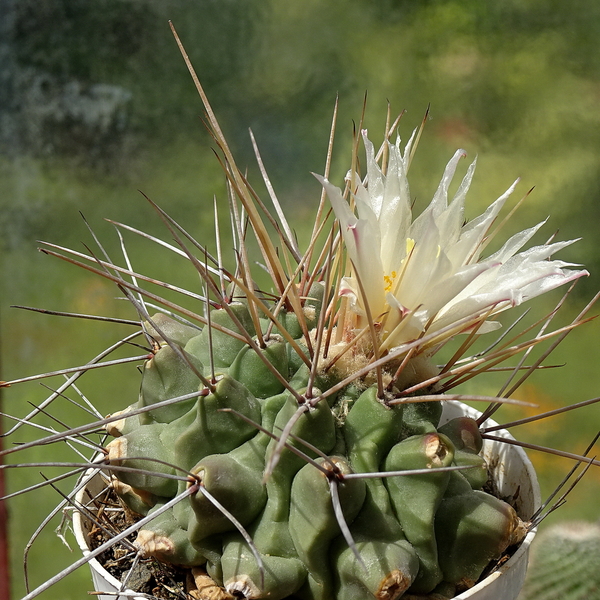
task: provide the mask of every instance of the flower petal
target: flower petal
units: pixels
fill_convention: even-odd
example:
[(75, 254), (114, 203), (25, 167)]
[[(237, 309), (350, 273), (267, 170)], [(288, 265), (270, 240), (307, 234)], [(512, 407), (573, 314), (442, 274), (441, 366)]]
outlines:
[(479, 258), (482, 249), (480, 244), (487, 232), (508, 198), (514, 190), (519, 180), (516, 180), (505, 193), (489, 206), (487, 210), (481, 215), (465, 225), (461, 231), (460, 237), (456, 244), (448, 250), (448, 255), (453, 264), (464, 264), (476, 262)]

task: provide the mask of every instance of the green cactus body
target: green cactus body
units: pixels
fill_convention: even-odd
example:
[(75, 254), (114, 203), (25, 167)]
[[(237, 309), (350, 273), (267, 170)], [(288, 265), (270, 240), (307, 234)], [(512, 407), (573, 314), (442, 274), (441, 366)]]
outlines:
[(132, 487), (113, 476), (111, 483), (111, 487), (130, 510), (139, 515), (146, 516), (151, 508), (161, 501), (161, 498), (155, 495)]
[[(261, 400), (261, 423), (262, 427), (272, 433), (277, 416), (283, 407), (289, 400), (290, 393), (286, 391)], [(265, 444), (265, 454), (271, 438), (266, 433), (263, 441)]]
[[(294, 476), (305, 464), (304, 460), (288, 449), (283, 449), (276, 468), (266, 482), (268, 500), (253, 537), (259, 548), (271, 548), (274, 542), (282, 556), (292, 555), (296, 553), (288, 528), (291, 487)], [(332, 415), (326, 402), (320, 402), (314, 409), (301, 415), (292, 429), (294, 435), (313, 444), (326, 453), (331, 450), (335, 442), (335, 428)], [(297, 407), (294, 399), (290, 394), (274, 421), (274, 431), (280, 432), (296, 412)], [(267, 457), (271, 456), (277, 445), (275, 440), (271, 440), (267, 449)], [(290, 438), (288, 443), (302, 450), (307, 451), (297, 440)], [(314, 452), (308, 451), (307, 453), (314, 456)]]
[[(145, 365), (142, 380), (140, 398), (138, 404), (140, 408), (181, 396), (187, 395), (202, 389), (203, 385), (200, 379), (183, 357), (169, 346), (164, 344)], [(195, 405), (195, 398), (191, 398), (143, 413), (138, 418), (142, 424), (148, 424), (154, 422), (170, 422), (188, 412)], [(203, 365), (197, 358), (190, 354), (186, 354), (186, 357), (199, 374), (203, 374)]]
[(455, 471), (450, 473), (450, 476), (448, 480), (448, 484), (445, 491), (444, 498), (449, 498), (451, 497), (470, 493), (472, 489), (471, 485), (464, 475), (464, 471)]
[[(306, 464), (294, 477), (291, 492), (289, 527), (290, 533), (299, 557), (308, 569), (307, 583), (299, 594), (304, 598), (318, 600), (327, 600), (333, 596), (333, 578), (329, 563), (329, 549), (332, 540), (340, 534), (341, 530), (335, 515), (328, 476), (310, 464)], [(363, 504), (366, 490), (364, 480), (360, 479), (352, 479), (337, 486), (341, 510), (347, 523), (351, 523), (358, 513)], [(344, 474), (350, 473), (351, 469), (344, 458), (332, 456), (329, 460), (321, 458), (316, 461), (333, 474), (334, 467)]]
[[(206, 561), (206, 557), (198, 551), (190, 541), (187, 531), (181, 527), (171, 508), (150, 521), (143, 529), (139, 531), (135, 543), (143, 556), (151, 556), (168, 563), (186, 566), (192, 566), (203, 565)], [(156, 505), (154, 512), (162, 506)]]
[(256, 434), (256, 428), (232, 412), (225, 412), (221, 409), (233, 409), (255, 422), (260, 423), (260, 403), (244, 386), (228, 375), (219, 376), (214, 392), (199, 397), (193, 409), (180, 418), (179, 422), (170, 423), (168, 427), (179, 435), (174, 436), (174, 451), (179, 465), (186, 469), (191, 469), (200, 459), (211, 454), (229, 452)]
[(461, 472), (468, 482), (473, 490), (481, 490), (486, 484), (489, 477), (488, 472), (487, 463), (481, 455), (472, 453), (473, 452), (462, 450), (456, 450), (454, 454), (454, 464), (458, 466), (470, 467)]
[[(247, 346), (239, 351), (229, 370), (229, 375), (246, 386), (253, 395), (258, 398), (266, 398), (281, 393), (284, 389), (284, 385), (267, 366), (257, 353), (251, 347)], [(288, 370), (288, 361), (287, 346), (282, 342), (276, 341), (267, 345), (262, 353), (279, 373), (286, 377)]]
[(274, 600), (280, 600), (293, 594), (301, 588), (307, 578), (307, 569), (298, 557), (273, 555), (259, 551), (263, 566), (262, 572), (254, 555), (246, 542), (236, 535), (223, 543), (223, 553), (221, 561), (223, 584), (228, 593), (236, 593), (244, 598), (251, 599), (267, 598)]
[[(260, 434), (228, 453), (211, 455), (204, 458), (192, 469), (192, 473), (200, 475), (203, 487), (244, 525), (248, 524), (255, 518), (265, 505), (267, 497), (266, 489), (262, 481), (264, 462), (265, 443), (259, 443), (268, 436)], [(194, 514), (190, 521), (190, 539), (194, 544), (213, 534), (231, 530), (235, 527), (228, 518), (222, 513), (200, 491), (189, 499)]]
[(403, 426), (403, 437), (408, 437), (413, 435), (417, 435), (436, 432), (439, 423), (443, 408), (441, 402), (438, 401), (430, 402), (409, 402), (404, 405)]
[(177, 490), (177, 480), (163, 477), (152, 473), (176, 475), (175, 469), (169, 465), (174, 463), (174, 455), (171, 448), (165, 446), (160, 438), (165, 429), (166, 425), (161, 423), (147, 425), (142, 425), (126, 435), (117, 438), (108, 445), (108, 457), (111, 464), (135, 469), (135, 471), (124, 471), (118, 473), (118, 479), (134, 488), (161, 497), (173, 497)]
[(302, 334), (302, 328), (299, 321), (297, 315), (292, 311), (282, 311), (278, 316), (278, 321), (283, 328), (290, 334), (293, 339), (297, 340), (301, 338)]
[(473, 491), (466, 494), (452, 496), (443, 500), (436, 515), (435, 530), (438, 542), (440, 565), (444, 574), (444, 581), (459, 583), (469, 586), (475, 583), (483, 570), (492, 559), (499, 558), (507, 547), (522, 540), (526, 531), (512, 507), (503, 501), (481, 491)]
[[(438, 428), (441, 402), (390, 405), (377, 397), (377, 387), (354, 383), (318, 402), (298, 405), (311, 377), (311, 370), (275, 329), (266, 340), (267, 322), (261, 324), (265, 338), (263, 355), (296, 394), (292, 393), (248, 344), (215, 328), (199, 331), (159, 314), (147, 331), (160, 347), (145, 366), (139, 402), (131, 407), (149, 406), (172, 397), (197, 392), (191, 399), (150, 411), (142, 417), (127, 417), (128, 408), (109, 430), (117, 437), (107, 448), (111, 463), (141, 469), (134, 473), (116, 472), (115, 490), (134, 511), (145, 515), (159, 511), (165, 501), (184, 491), (195, 476), (201, 488), (155, 519), (140, 532), (136, 542), (142, 554), (185, 566), (205, 565), (206, 572), (228, 593), (245, 598), (280, 600), (293, 596), (305, 600), (395, 600), (405, 594), (434, 593), (473, 581), (492, 555), (501, 552), (514, 525), (509, 508), (482, 492), (474, 492), (488, 475), (480, 455), (481, 439), (474, 420), (456, 419)], [(305, 325), (315, 327), (325, 288), (316, 283), (305, 301)], [(309, 354), (296, 313), (281, 311), (277, 319)], [(430, 468), (428, 474), (343, 480), (346, 474)], [(317, 372), (312, 382), (312, 399), (340, 381), (335, 372)], [(335, 482), (342, 515), (356, 545), (349, 548), (333, 508), (330, 479)], [(225, 309), (212, 309), (211, 322), (236, 332), (237, 325)], [(229, 306), (248, 331), (254, 331), (246, 303), (237, 302)], [(454, 464), (477, 466), (468, 472), (436, 472), (436, 468)], [(327, 475), (288, 448), (297, 449), (331, 472)], [(277, 441), (290, 422), (294, 423), (282, 449)], [(208, 498), (209, 493), (238, 522), (238, 526)], [(210, 391), (197, 374), (212, 380), (211, 363), (216, 370)], [(493, 533), (479, 531), (488, 520), (496, 524)], [(252, 540), (251, 545), (235, 527), (243, 526)], [(160, 474), (183, 476), (187, 471), (188, 479), (168, 479)], [(476, 525), (464, 506), (481, 517)], [(491, 543), (494, 552), (479, 551)], [(180, 353), (164, 342), (178, 345)], [(266, 464), (272, 470), (265, 479)]]
[(466, 478), (473, 489), (482, 489), (487, 482), (488, 478), (487, 464), (484, 458), (479, 454), (483, 445), (483, 441), (477, 423), (474, 419), (467, 417), (458, 417), (439, 427), (438, 431), (444, 434), (451, 440), (455, 447), (454, 458), (454, 464), (461, 466), (468, 466), (472, 468), (462, 470), (462, 475)]
[[(203, 364), (208, 365), (212, 363), (215, 368), (228, 368), (234, 360), (240, 350), (246, 346), (245, 342), (214, 327), (206, 326), (198, 337), (190, 339), (185, 349), (196, 356)], [(216, 325), (236, 333), (240, 333), (238, 326), (230, 315), (229, 310), (237, 318), (246, 332), (251, 336), (256, 334), (254, 326), (246, 304), (239, 302), (230, 303), (227, 310), (223, 309), (211, 310), (211, 325)]]
[(390, 542), (377, 540), (357, 542), (356, 548), (365, 566), (360, 564), (351, 549), (340, 542), (334, 556), (334, 560), (337, 582), (337, 600), (362, 600), (373, 598), (377, 600), (396, 600), (410, 587), (419, 570), (419, 561), (416, 554), (409, 543), (405, 540)]
[[(388, 408), (377, 399), (375, 388), (369, 388), (356, 400), (349, 411), (344, 427), (344, 434), (350, 463), (355, 472), (375, 472), (379, 471), (384, 458), (391, 447), (399, 440), (403, 413), (402, 407)], [(367, 492), (363, 509), (358, 516), (354, 524), (353, 531), (358, 537), (362, 532), (369, 539), (379, 539), (393, 541), (404, 539), (402, 530), (392, 510), (388, 491), (381, 479), (366, 479)]]
[(431, 592), (442, 580), (443, 576), (438, 561), (438, 553), (434, 525), (436, 512), (441, 502), (451, 473), (444, 471), (435, 472), (437, 468), (451, 466), (454, 455), (454, 448), (451, 441), (445, 435), (434, 433), (422, 435), (412, 436), (396, 444), (388, 454), (384, 464), (385, 470), (390, 471), (421, 469), (431, 469), (430, 473), (419, 475), (409, 475), (385, 478), (385, 482), (390, 495), (392, 505), (408, 541), (412, 544), (419, 558), (420, 566), (418, 576), (411, 587), (412, 591), (423, 593)]
[[(304, 460), (285, 448), (281, 454), (277, 466), (266, 483), (267, 502), (262, 512), (249, 530), (254, 544), (261, 556), (265, 571), (261, 572), (256, 559), (245, 541), (238, 535), (234, 535), (224, 541), (222, 561), (223, 583), (228, 591), (242, 591), (255, 597), (283, 598), (297, 591), (306, 580), (307, 569), (298, 556), (289, 528), (291, 490), (292, 482), (296, 474), (305, 464)], [(315, 445), (323, 452), (329, 451), (335, 442), (335, 428), (332, 414), (327, 403), (323, 402), (301, 415), (292, 429), (294, 435)], [(297, 409), (297, 405), (291, 394), (287, 394), (273, 424), (273, 430), (280, 433)], [(271, 439), (266, 451), (267, 458), (275, 451), (276, 442)], [(306, 451), (295, 439), (290, 437), (289, 443)]]
[(139, 401), (122, 410), (114, 413), (110, 416), (115, 417), (120, 416), (120, 419), (112, 421), (105, 426), (108, 434), (114, 437), (119, 437), (133, 431), (141, 425), (140, 419), (138, 414), (130, 416), (127, 415), (132, 411), (137, 409), (139, 405)]
[[(208, 493), (217, 500), (243, 525), (250, 523), (263, 507), (266, 501), (266, 492), (261, 483), (261, 478), (241, 464), (226, 454), (206, 456), (192, 472), (199, 475)], [(190, 527), (190, 540), (195, 543), (215, 533), (221, 533), (235, 528), (230, 519), (211, 503), (200, 491), (192, 497), (190, 502), (194, 512), (194, 518)]]
[(157, 313), (152, 317), (151, 322), (145, 321), (144, 325), (147, 335), (153, 339), (158, 344), (163, 345), (168, 342), (183, 348), (189, 340), (201, 333), (201, 329), (190, 325), (187, 325), (169, 316), (162, 313)]

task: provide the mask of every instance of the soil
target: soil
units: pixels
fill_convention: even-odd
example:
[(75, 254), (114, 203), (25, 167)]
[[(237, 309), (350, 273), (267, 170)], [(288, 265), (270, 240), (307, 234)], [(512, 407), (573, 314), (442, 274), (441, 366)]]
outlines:
[[(193, 600), (193, 596), (187, 593), (190, 570), (162, 563), (153, 558), (139, 559), (132, 544), (136, 537), (135, 532), (122, 542), (114, 545), (108, 550), (98, 556), (98, 560), (111, 575), (121, 582), (126, 581), (127, 588), (146, 595), (149, 599), (170, 600)], [(136, 520), (136, 516), (123, 506), (114, 492), (108, 489), (102, 499), (98, 501), (98, 524), (94, 525), (89, 536), (91, 549), (95, 549), (109, 539), (108, 531), (120, 531), (129, 526)]]

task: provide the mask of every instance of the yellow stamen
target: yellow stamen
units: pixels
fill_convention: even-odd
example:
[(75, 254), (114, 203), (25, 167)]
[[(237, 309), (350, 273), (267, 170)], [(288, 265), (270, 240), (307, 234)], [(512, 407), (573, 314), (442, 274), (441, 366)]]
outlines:
[(385, 292), (389, 292), (392, 290), (393, 284), (397, 276), (397, 272), (396, 271), (392, 271), (390, 275), (384, 275), (384, 278), (383, 276), (385, 286), (384, 287)]
[[(387, 293), (392, 292), (394, 288), (394, 284), (398, 276), (398, 272), (394, 270), (388, 275), (384, 275), (384, 291)], [(401, 261), (402, 271), (404, 271), (406, 264), (407, 259), (411, 254), (415, 246), (415, 241), (411, 238), (406, 238), (406, 258)], [(438, 254), (441, 249), (442, 248), (438, 248)]]

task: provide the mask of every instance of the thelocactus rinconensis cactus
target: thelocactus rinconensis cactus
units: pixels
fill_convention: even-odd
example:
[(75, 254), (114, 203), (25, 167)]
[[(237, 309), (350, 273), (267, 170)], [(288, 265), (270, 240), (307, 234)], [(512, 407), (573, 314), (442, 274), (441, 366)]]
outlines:
[[(114, 418), (107, 430), (116, 438), (107, 446), (109, 464), (130, 469), (115, 470), (113, 487), (135, 513), (158, 516), (140, 530), (136, 543), (142, 555), (185, 566), (202, 566), (224, 596), (275, 600), (291, 596), (315, 600), (393, 600), (406, 593), (452, 595), (457, 586), (472, 586), (488, 563), (524, 537), (527, 528), (510, 505), (485, 491), (488, 473), (480, 453), (482, 441), (477, 422), (465, 417), (440, 425), (443, 384), (475, 369), (475, 363), (457, 366), (469, 343), (442, 368), (431, 358), (447, 342), (463, 332), (470, 339), (500, 326), (489, 317), (587, 273), (550, 257), (569, 243), (557, 242), (520, 251), (540, 226), (513, 235), (494, 255), (481, 259), (492, 226), (514, 185), (478, 218), (464, 224), (464, 201), (475, 169), (472, 163), (451, 202), (447, 192), (463, 150), (453, 156), (430, 205), (413, 221), (407, 173), (417, 137), (414, 133), (405, 148), (386, 140), (378, 154), (364, 132), (367, 172), (364, 180), (351, 168), (344, 192), (319, 176), (337, 220), (327, 225), (323, 202), (308, 251), (301, 253), (285, 219), (277, 229), (283, 246), (277, 250), (269, 235), (258, 204), (236, 166), (207, 105), (215, 136), (222, 146), (228, 178), (257, 241), (273, 288), (262, 292), (255, 286), (245, 246), (245, 227), (236, 202), (231, 202), (238, 259), (235, 272), (226, 271), (219, 257), (210, 267), (207, 252), (200, 259), (184, 244), (185, 233), (165, 216), (174, 235), (203, 278), (207, 308), (195, 321), (142, 311), (144, 333), (155, 349), (144, 367), (139, 400)], [(165, 510), (165, 503), (190, 488), (180, 502)], [(499, 352), (494, 363), (515, 353), (515, 347)], [(316, 242), (324, 235), (321, 251)]]

